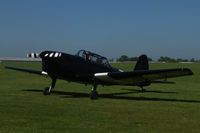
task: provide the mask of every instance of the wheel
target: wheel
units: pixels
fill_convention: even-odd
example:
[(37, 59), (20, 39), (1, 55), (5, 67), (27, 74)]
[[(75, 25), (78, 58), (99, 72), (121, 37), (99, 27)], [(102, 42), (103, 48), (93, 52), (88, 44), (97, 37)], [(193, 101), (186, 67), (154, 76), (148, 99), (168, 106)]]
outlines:
[(98, 92), (96, 91), (91, 91), (90, 95), (90, 99), (94, 100), (97, 99), (98, 99)]
[(50, 95), (51, 92), (49, 92), (49, 88), (47, 86), (45, 89), (44, 87), (43, 94), (46, 95)]
[(144, 89), (141, 90), (142, 94), (143, 93), (147, 91)]

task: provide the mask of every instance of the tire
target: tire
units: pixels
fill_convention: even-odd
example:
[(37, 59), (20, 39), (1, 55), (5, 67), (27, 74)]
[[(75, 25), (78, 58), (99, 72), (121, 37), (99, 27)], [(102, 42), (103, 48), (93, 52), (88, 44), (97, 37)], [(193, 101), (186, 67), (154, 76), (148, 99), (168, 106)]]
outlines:
[(98, 92), (96, 91), (91, 91), (90, 95), (90, 99), (93, 100), (98, 99)]
[(51, 93), (50, 91), (49, 93), (49, 88), (47, 86), (45, 89), (44, 87), (43, 94), (46, 95), (50, 95)]

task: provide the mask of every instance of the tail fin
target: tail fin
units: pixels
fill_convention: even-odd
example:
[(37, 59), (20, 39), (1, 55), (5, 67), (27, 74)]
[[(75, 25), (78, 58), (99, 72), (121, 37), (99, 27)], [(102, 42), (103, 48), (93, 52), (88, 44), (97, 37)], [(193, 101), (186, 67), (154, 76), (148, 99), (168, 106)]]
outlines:
[(149, 70), (149, 66), (148, 59), (146, 55), (141, 55), (138, 60), (134, 69), (134, 71), (137, 70)]

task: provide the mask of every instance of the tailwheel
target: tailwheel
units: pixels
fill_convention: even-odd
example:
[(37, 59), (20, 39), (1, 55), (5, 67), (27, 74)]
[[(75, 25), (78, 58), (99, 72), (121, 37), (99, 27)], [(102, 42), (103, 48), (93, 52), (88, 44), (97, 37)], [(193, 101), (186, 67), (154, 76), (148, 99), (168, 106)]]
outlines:
[(140, 86), (142, 90), (141, 91), (141, 92), (145, 92), (146, 90), (142, 87), (144, 86)]
[(98, 99), (98, 92), (96, 90), (92, 90), (90, 94), (90, 99), (93, 100)]
[(146, 92), (146, 90), (144, 89), (140, 90), (143, 92)]

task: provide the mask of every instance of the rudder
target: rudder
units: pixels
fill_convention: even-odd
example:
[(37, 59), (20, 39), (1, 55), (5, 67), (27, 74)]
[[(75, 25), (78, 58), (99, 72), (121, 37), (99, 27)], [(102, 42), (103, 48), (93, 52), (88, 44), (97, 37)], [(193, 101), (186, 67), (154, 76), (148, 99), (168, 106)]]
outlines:
[(139, 70), (149, 70), (149, 66), (148, 59), (146, 55), (141, 55), (138, 60), (134, 69), (134, 71)]

